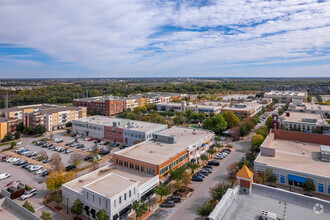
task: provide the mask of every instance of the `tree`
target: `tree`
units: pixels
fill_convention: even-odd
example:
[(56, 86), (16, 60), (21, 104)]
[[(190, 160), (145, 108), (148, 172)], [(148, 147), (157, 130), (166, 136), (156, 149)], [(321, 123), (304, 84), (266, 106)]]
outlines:
[(26, 201), (22, 206), (26, 209), (33, 213), (35, 212), (34, 208), (33, 207), (29, 202), (30, 201)]
[(72, 129), (68, 128), (66, 131), (67, 134), (70, 134), (72, 131)]
[(39, 125), (35, 126), (33, 129), (33, 133), (31, 134), (36, 135), (41, 135), (45, 133), (46, 131), (46, 130), (45, 126)]
[(262, 135), (258, 134), (254, 135), (253, 134), (251, 141), (252, 148), (253, 147), (257, 147), (259, 148), (263, 142), (264, 141), (264, 137)]
[(2, 142), (6, 142), (11, 141), (13, 140), (13, 136), (9, 131), (4, 137), (2, 140)]
[(186, 116), (187, 120), (189, 120), (193, 119), (193, 116), (195, 112), (193, 110), (189, 109), (185, 111), (184, 116), (185, 118)]
[(52, 191), (56, 191), (55, 192), (60, 189), (63, 184), (74, 179), (74, 175), (76, 175), (72, 172), (65, 173), (58, 171), (53, 171), (55, 172), (51, 172), (46, 181), (47, 188)]
[(24, 130), (24, 126), (22, 121), (21, 123), (17, 124), (16, 127), (16, 131), (23, 132)]
[(207, 151), (207, 153), (211, 155), (212, 158), (213, 156), (216, 152), (216, 150), (212, 148), (209, 148)]
[(42, 215), (39, 217), (43, 220), (52, 220), (52, 218), (51, 213), (46, 211), (42, 211)]
[(202, 154), (200, 157), (200, 158), (203, 162), (204, 164), (207, 160), (208, 161), (209, 158), (208, 157), (206, 154)]
[(58, 205), (62, 202), (63, 198), (62, 195), (58, 194), (55, 194), (54, 198), (53, 198), (57, 205)]
[(201, 112), (197, 114), (197, 118), (200, 123), (204, 121), (206, 117), (204, 113)]
[(223, 182), (217, 184), (213, 187), (210, 187), (209, 192), (211, 196), (213, 201), (220, 201), (224, 194), (226, 193), (227, 189), (231, 187), (231, 185), (227, 184), (226, 184)]
[(261, 126), (257, 129), (256, 133), (262, 135), (265, 139), (266, 137), (269, 133), (269, 129), (265, 126)]
[(226, 170), (227, 170), (229, 178), (230, 179), (235, 179), (236, 177), (236, 175), (240, 168), (239, 169), (238, 162), (234, 162), (232, 163), (228, 166)]
[(64, 168), (64, 164), (62, 162), (62, 157), (57, 153), (53, 153), (51, 156), (51, 158), (52, 160), (50, 164), (52, 168), (56, 171), (62, 170)]
[(251, 131), (253, 127), (252, 122), (248, 121), (244, 123), (241, 127), (241, 135), (242, 137), (249, 134)]
[(66, 123), (66, 127), (72, 127), (72, 122), (70, 121)]
[(272, 170), (273, 169), (267, 168), (265, 172), (266, 177), (266, 181), (272, 184), (272, 183), (276, 183), (277, 179), (275, 175)]
[(193, 171), (199, 167), (199, 165), (198, 164), (190, 162), (189, 161), (187, 165), (191, 170), (193, 174), (195, 172)]
[(182, 178), (182, 184), (185, 186), (189, 185), (190, 181), (190, 175), (186, 170), (184, 173), (183, 171)]
[(16, 130), (15, 137), (16, 140), (20, 138), (20, 133), (21, 132), (17, 131)]
[(215, 146), (217, 149), (217, 151), (221, 151), (219, 150), (224, 147), (223, 145), (219, 144), (215, 144)]
[(140, 219), (140, 217), (146, 213), (148, 209), (148, 204), (146, 202), (136, 201), (132, 204), (132, 209), (134, 210), (136, 214), (136, 218), (139, 219)]
[(71, 154), (69, 161), (69, 163), (71, 163), (75, 165), (77, 167), (81, 164), (84, 158), (81, 154), (75, 153), (73, 154)]
[(49, 158), (48, 157), (47, 152), (45, 150), (41, 150), (39, 153), (41, 161), (42, 160)]
[(80, 199), (77, 198), (74, 202), (71, 208), (71, 213), (76, 215), (76, 219), (80, 214), (81, 216), (83, 209), (83, 204), (80, 200)]
[(12, 141), (14, 142), (11, 142), (11, 149), (15, 147), (16, 146), (16, 142)]
[(236, 127), (240, 121), (240, 119), (231, 111), (227, 111), (225, 112), (224, 112), (221, 114), (224, 118), (227, 123), (228, 127), (231, 128)]
[(170, 187), (163, 183), (153, 189), (155, 194), (159, 195), (160, 197), (160, 201), (162, 201), (162, 197), (170, 194)]
[(215, 116), (207, 118), (204, 122), (203, 124), (203, 128), (206, 129), (211, 130), (216, 133), (220, 133), (219, 134), (227, 128), (227, 123), (224, 119), (222, 115), (215, 115)]
[(175, 125), (182, 125), (186, 120), (184, 116), (178, 115), (174, 117), (173, 121)]
[(98, 154), (98, 148), (97, 143), (94, 143), (94, 144), (91, 149), (91, 153), (92, 157), (96, 157)]
[(269, 116), (266, 121), (265, 123), (268, 129), (270, 129), (271, 128), (272, 116)]
[(97, 213), (96, 216), (96, 220), (108, 220), (109, 218), (109, 216), (108, 216), (106, 211), (104, 209), (100, 209)]
[(312, 179), (308, 178), (305, 182), (306, 183), (303, 183), (302, 187), (304, 191), (308, 192), (315, 191), (315, 185)]
[(197, 209), (196, 214), (198, 214), (200, 216), (205, 217), (209, 216), (214, 209), (216, 205), (214, 202), (210, 201), (207, 201), (209, 202), (206, 202), (201, 206)]
[(185, 171), (185, 168), (184, 167), (180, 167), (174, 170), (170, 170), (170, 177), (171, 179), (176, 181), (176, 187), (179, 188), (181, 187), (181, 182), (180, 182), (182, 179), (182, 175)]

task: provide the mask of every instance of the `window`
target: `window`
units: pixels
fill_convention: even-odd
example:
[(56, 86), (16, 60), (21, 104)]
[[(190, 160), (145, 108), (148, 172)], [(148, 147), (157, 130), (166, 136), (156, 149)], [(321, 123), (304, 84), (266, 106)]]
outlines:
[(116, 159), (116, 164), (118, 164), (118, 159)]
[(101, 205), (101, 197), (99, 197), (99, 205)]
[(121, 204), (121, 195), (119, 198), (119, 204)]
[(114, 207), (116, 207), (116, 200), (114, 200)]
[(123, 161), (121, 160), (119, 160), (119, 165), (123, 165)]
[(285, 184), (285, 176), (284, 175), (280, 175), (280, 183)]
[(95, 200), (95, 198), (93, 194), (93, 203)]
[(134, 189), (134, 196), (135, 194), (135, 187)]
[(126, 192), (124, 195), (124, 199), (126, 202)]
[(135, 165), (135, 169), (138, 170), (139, 170), (139, 165)]
[(134, 169), (134, 164), (132, 163), (130, 163), (130, 168)]
[(124, 164), (125, 167), (128, 167), (128, 162), (125, 161)]
[(155, 170), (153, 168), (153, 175), (155, 175)]
[(106, 200), (106, 210), (108, 207), (108, 200)]
[(145, 172), (145, 169), (142, 165), (141, 168), (141, 172)]
[(324, 191), (323, 183), (320, 183), (319, 181), (318, 186), (318, 192), (319, 192), (323, 193)]
[(131, 190), (129, 190), (129, 197), (131, 197)]

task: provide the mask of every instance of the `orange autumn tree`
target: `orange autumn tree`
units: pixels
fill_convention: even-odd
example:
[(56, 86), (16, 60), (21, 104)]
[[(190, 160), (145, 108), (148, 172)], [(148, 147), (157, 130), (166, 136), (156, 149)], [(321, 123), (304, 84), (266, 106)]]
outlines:
[(55, 171), (51, 173), (50, 174), (46, 181), (47, 187), (49, 190), (54, 191), (60, 190), (62, 185), (65, 183), (70, 181), (74, 179), (74, 175), (76, 175), (72, 172), (70, 172), (66, 173), (58, 171)]

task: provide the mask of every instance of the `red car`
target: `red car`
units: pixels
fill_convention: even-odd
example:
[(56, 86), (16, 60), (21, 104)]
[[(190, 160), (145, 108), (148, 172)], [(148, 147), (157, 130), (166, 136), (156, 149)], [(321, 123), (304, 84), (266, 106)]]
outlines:
[(88, 139), (88, 141), (93, 141), (94, 139), (95, 138), (92, 138)]

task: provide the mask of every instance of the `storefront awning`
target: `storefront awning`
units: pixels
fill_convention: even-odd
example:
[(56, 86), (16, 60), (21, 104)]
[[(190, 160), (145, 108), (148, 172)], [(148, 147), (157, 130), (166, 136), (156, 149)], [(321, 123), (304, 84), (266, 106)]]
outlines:
[(296, 176), (297, 175), (288, 174), (288, 180), (295, 181), (296, 182), (305, 183), (307, 179), (306, 177)]
[(204, 142), (201, 146), (203, 146), (201, 147), (205, 146), (205, 144)]

